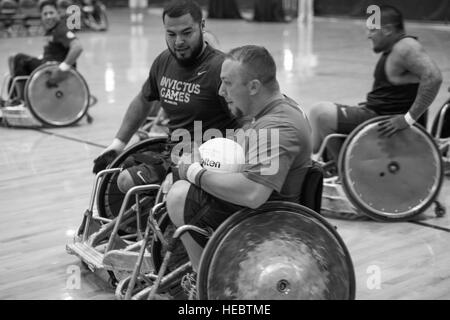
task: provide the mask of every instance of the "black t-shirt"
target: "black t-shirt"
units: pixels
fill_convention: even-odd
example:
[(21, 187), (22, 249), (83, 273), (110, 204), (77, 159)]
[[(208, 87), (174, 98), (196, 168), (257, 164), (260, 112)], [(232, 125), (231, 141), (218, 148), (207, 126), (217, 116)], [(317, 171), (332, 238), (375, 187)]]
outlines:
[(46, 32), (45, 36), (47, 37), (48, 41), (47, 45), (44, 48), (44, 53), (43, 57), (44, 61), (56, 61), (60, 62), (64, 61), (66, 57), (70, 47), (70, 42), (76, 38), (75, 34), (67, 28), (66, 23), (66, 19), (61, 19), (54, 27)]
[(225, 129), (232, 129), (237, 128), (237, 121), (231, 113), (224, 99), (218, 93), (221, 82), (220, 77), (221, 66), (224, 59), (224, 53), (207, 46), (196, 62), (192, 65), (187, 67), (180, 65), (167, 49), (156, 58), (152, 65), (149, 76), (142, 88), (141, 95), (144, 100), (148, 101), (159, 100), (169, 120), (168, 126), (171, 131), (182, 128), (188, 130), (192, 137), (194, 132), (194, 121), (202, 121), (202, 134), (209, 129), (219, 129), (225, 137)]

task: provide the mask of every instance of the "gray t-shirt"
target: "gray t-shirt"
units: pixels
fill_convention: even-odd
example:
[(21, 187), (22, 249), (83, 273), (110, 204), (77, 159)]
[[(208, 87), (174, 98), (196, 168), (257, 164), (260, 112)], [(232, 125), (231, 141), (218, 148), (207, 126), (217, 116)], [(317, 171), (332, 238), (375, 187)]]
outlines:
[(246, 164), (243, 173), (248, 179), (269, 187), (274, 190), (268, 200), (280, 200), (298, 202), (304, 178), (308, 168), (311, 164), (312, 147), (311, 128), (306, 116), (296, 102), (286, 96), (284, 99), (279, 99), (269, 104), (258, 114), (250, 125), (245, 129), (247, 134), (246, 143)]

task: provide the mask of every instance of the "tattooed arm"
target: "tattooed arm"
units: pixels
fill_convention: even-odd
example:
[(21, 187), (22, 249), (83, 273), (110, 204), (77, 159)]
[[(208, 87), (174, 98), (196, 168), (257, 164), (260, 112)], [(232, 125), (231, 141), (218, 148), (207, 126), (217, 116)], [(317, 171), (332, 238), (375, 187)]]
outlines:
[(409, 41), (402, 41), (399, 45), (397, 51), (400, 57), (399, 62), (404, 69), (409, 73), (417, 76), (420, 80), (417, 96), (409, 111), (409, 113), (414, 120), (417, 120), (427, 109), (432, 103), (437, 95), (442, 82), (442, 76), (440, 71), (436, 64), (417, 41), (410, 39), (404, 39)]
[(407, 128), (415, 122), (427, 109), (432, 103), (437, 95), (442, 82), (442, 76), (440, 70), (434, 62), (419, 43), (412, 39), (408, 38), (399, 42), (393, 51), (396, 56), (396, 64), (395, 68), (402, 71), (400, 77), (408, 83), (408, 80), (419, 79), (419, 85), (416, 98), (406, 115), (400, 115), (394, 116), (389, 119), (379, 123), (379, 130), (382, 136), (389, 137), (399, 131)]

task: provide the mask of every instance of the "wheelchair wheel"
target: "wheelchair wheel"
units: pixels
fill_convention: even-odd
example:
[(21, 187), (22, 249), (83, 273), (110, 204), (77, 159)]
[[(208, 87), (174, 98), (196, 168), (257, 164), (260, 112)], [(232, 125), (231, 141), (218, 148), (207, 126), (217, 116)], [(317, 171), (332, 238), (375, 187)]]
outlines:
[[(101, 180), (97, 197), (97, 209), (100, 216), (105, 218), (112, 219), (118, 216), (123, 201), (126, 196), (118, 189), (117, 182), (118, 173), (114, 173), (106, 176)], [(167, 138), (155, 138), (137, 143), (126, 150), (115, 159), (107, 168), (114, 168), (123, 167), (125, 160), (130, 156), (138, 152), (151, 151), (163, 152), (166, 148)], [(126, 209), (128, 209), (134, 204), (131, 200)], [(156, 192), (151, 192), (151, 196), (156, 196)]]
[[(170, 258), (166, 273), (168, 273), (176, 269), (176, 268), (189, 261), (189, 257), (185, 248), (179, 239), (178, 243)], [(154, 237), (151, 244), (151, 250), (153, 265), (155, 269), (155, 273), (158, 273), (162, 264), (166, 250), (158, 239)], [(180, 285), (181, 277), (161, 288), (160, 291), (167, 291), (174, 299), (181, 300), (187, 300), (188, 298), (184, 292)], [(167, 241), (171, 240), (176, 228), (172, 223), (167, 212), (163, 212), (158, 224), (164, 236)]]
[(88, 87), (83, 77), (73, 68), (67, 72), (67, 77), (54, 88), (48, 88), (46, 84), (50, 73), (59, 67), (57, 63), (46, 63), (33, 71), (26, 83), (25, 88), (25, 101), (31, 112), (36, 118), (44, 124), (49, 126), (62, 127), (72, 125), (78, 122), (86, 113), (89, 107), (89, 99), (90, 95)]
[(378, 131), (378, 123), (388, 117), (377, 117), (366, 122), (357, 127), (347, 138), (340, 153), (338, 165), (340, 175), (345, 193), (353, 205), (371, 218), (382, 221), (405, 221), (422, 212), (428, 208), (440, 191), (443, 177), (442, 160), (438, 149), (432, 137), (419, 125), (403, 130), (388, 138), (380, 138)]
[(312, 210), (294, 203), (276, 201), (267, 203), (256, 210), (246, 209), (239, 211), (226, 220), (215, 232), (207, 244), (201, 258), (197, 282), (198, 296), (200, 300), (271, 300), (336, 299), (340, 300), (355, 299), (355, 276), (352, 262), (346, 246), (333, 227), (323, 218)]
[[(441, 107), (436, 116), (433, 120), (433, 122), (431, 130), (431, 134), (432, 136), (437, 138), (438, 139), (445, 139), (450, 138), (450, 99)], [(439, 128), (439, 122), (442, 121), (442, 126), (443, 127)], [(440, 129), (440, 132), (438, 132), (438, 129)]]

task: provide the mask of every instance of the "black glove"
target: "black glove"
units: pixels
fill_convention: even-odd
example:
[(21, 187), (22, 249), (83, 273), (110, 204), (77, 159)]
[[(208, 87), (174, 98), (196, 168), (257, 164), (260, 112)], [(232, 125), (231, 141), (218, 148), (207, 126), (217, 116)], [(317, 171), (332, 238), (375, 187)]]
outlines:
[(101, 171), (107, 168), (107, 167), (118, 155), (118, 153), (114, 150), (110, 150), (102, 154), (94, 160), (94, 162), (93, 173), (96, 174)]

